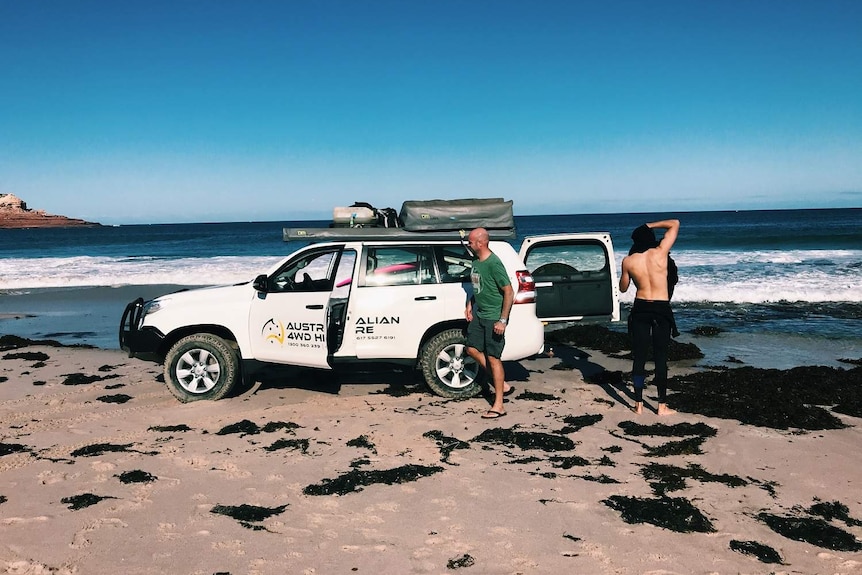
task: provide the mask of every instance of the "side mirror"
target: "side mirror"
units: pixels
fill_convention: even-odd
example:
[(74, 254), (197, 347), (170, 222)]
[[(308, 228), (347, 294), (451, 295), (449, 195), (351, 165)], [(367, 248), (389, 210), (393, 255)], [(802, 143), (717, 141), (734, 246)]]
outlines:
[(268, 290), (268, 278), (265, 274), (261, 274), (255, 278), (253, 284), (253, 288), (257, 291), (265, 294)]

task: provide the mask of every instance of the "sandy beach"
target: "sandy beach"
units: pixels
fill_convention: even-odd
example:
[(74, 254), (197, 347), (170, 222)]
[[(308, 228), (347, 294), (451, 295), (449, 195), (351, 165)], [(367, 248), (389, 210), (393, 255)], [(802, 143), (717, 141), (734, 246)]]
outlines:
[[(178, 403), (163, 385), (160, 367), (111, 350), (24, 344), (4, 338), (0, 381), (0, 572), (19, 574), (168, 573), (200, 574), (465, 573), (709, 574), (714, 573), (862, 573), (862, 474), (858, 462), (861, 418), (826, 410), (839, 422), (838, 429), (784, 429), (683, 412), (667, 417), (631, 414), (627, 385), (604, 375), (626, 372), (630, 362), (590, 350), (555, 344), (553, 353), (507, 365), (507, 378), (515, 387), (504, 418), (488, 421), (479, 418), (489, 403), (483, 398), (455, 402), (432, 396), (409, 371), (329, 375), (296, 370), (274, 373), (232, 397), (216, 402)], [(693, 371), (677, 362), (672, 376)]]

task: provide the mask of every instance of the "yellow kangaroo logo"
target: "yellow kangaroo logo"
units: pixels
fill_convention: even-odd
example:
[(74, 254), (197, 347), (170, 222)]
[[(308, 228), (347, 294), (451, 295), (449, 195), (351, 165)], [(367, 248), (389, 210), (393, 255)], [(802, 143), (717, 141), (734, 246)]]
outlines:
[(283, 344), (285, 337), (285, 333), (284, 328), (281, 322), (276, 322), (273, 317), (262, 326), (261, 335), (264, 335), (266, 341), (277, 341), (280, 345)]

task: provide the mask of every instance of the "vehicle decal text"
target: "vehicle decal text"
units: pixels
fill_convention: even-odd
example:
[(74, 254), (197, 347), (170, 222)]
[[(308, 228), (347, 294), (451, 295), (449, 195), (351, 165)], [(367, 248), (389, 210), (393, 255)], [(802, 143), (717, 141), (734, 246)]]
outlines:
[(374, 334), (376, 326), (384, 326), (400, 324), (400, 316), (368, 316), (366, 317), (358, 317), (356, 321), (355, 330), (355, 334)]
[(300, 322), (289, 322), (285, 325), (271, 317), (262, 327), (261, 334), (268, 343), (282, 345), (306, 347), (319, 347), (319, 345), (300, 344), (299, 342), (316, 342), (320, 343), (325, 342), (325, 338), (324, 325), (320, 323)]

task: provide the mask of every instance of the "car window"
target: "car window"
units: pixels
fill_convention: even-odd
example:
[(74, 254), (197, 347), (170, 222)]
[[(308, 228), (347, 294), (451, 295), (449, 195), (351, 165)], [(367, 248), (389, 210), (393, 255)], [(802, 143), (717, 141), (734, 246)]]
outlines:
[(270, 289), (275, 292), (282, 291), (312, 292), (317, 291), (331, 291), (333, 287), (334, 265), (340, 250), (336, 248), (304, 254), (298, 259), (289, 261), (284, 268), (270, 278)]
[(431, 248), (427, 246), (406, 246), (404, 247), (369, 247), (366, 253), (366, 268), (365, 285), (376, 286), (411, 285), (437, 283)]
[(472, 268), (472, 257), (463, 246), (434, 246), (435, 258), (439, 269), (440, 277), (442, 283), (461, 283), (470, 281), (470, 275)]
[(568, 242), (557, 244), (552, 243), (538, 245), (529, 251), (527, 264), (534, 278), (540, 279), (544, 277), (568, 276), (576, 273), (587, 272), (597, 272), (605, 270), (608, 266), (607, 256), (602, 246), (594, 242), (587, 242), (580, 244), (574, 244)]

